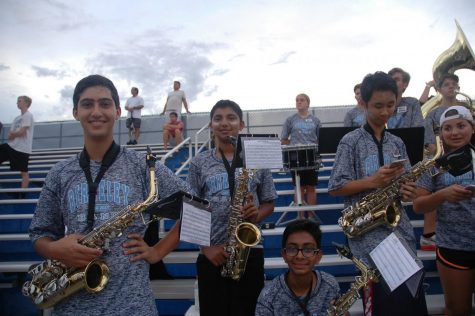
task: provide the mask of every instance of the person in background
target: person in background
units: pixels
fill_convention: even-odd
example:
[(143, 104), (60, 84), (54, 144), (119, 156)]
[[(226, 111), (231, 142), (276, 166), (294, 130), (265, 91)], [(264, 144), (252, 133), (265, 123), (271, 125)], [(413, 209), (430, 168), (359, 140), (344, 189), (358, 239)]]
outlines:
[(188, 108), (188, 105), (184, 91), (180, 90), (181, 84), (179, 81), (174, 81), (173, 90), (169, 93), (163, 110), (160, 115), (164, 115), (166, 112), (169, 116), (170, 111), (177, 113), (179, 119), (181, 117), (182, 107), (183, 104), (185, 108), (187, 114), (191, 113)]
[(131, 90), (132, 97), (128, 98), (125, 105), (125, 109), (127, 110), (127, 115), (126, 126), (129, 130), (129, 140), (126, 145), (135, 145), (139, 142), (141, 123), (141, 111), (144, 107), (144, 101), (142, 97), (138, 96), (139, 91), (137, 87), (132, 87)]
[(288, 271), (273, 279), (261, 292), (258, 299), (255, 316), (303, 315), (325, 315), (334, 300), (338, 298), (340, 294), (339, 285), (334, 276), (322, 271), (315, 270), (315, 266), (319, 264), (323, 254), (321, 248), (321, 234), (320, 225), (312, 220), (300, 219), (288, 224), (283, 233), (281, 254), (288, 267)]
[(435, 81), (433, 80), (431, 80), (427, 82), (426, 81), (424, 89), (419, 99), (419, 101), (421, 106), (426, 102), (434, 96), (429, 96), (429, 95), (431, 88), (435, 88)]
[(354, 86), (354, 91), (356, 102), (357, 100), (357, 105), (346, 113), (344, 120), (344, 126), (347, 127), (359, 127), (363, 125), (365, 121), (365, 113), (364, 106), (363, 102), (361, 98), (361, 94), (360, 90), (361, 84), (358, 84)]
[(419, 101), (412, 97), (402, 97), (409, 84), (410, 80), (410, 74), (400, 68), (393, 68), (387, 73), (396, 81), (398, 92), (395, 110), (393, 114), (387, 123), (387, 128), (392, 129), (399, 128), (422, 127), (424, 126), (424, 121), (421, 110)]
[[(20, 171), (22, 180), (21, 184), (21, 188), (28, 188), (29, 184), (29, 180), (28, 165), (29, 157), (32, 152), (32, 148), (34, 129), (34, 120), (33, 115), (29, 110), (33, 100), (27, 96), (19, 96), (17, 99), (17, 106), (21, 113), (21, 114), (14, 119), (8, 134), (8, 142), (0, 145), (0, 164), (6, 161), (10, 161), (10, 170), (15, 171)], [(19, 195), (24, 197), (24, 194)]]
[[(455, 177), (448, 173), (444, 173), (434, 177), (428, 172), (421, 177), (418, 182), (418, 196), (414, 201), (414, 210), (419, 213), (432, 212), (437, 215), (437, 248), (436, 252), (438, 269), (444, 293), (446, 310), (447, 315), (470, 315), (472, 310), (472, 298), (475, 288), (475, 179), (474, 169)], [(474, 119), (467, 108), (460, 106), (451, 106), (442, 113), (440, 119), (440, 135), (445, 152), (449, 152), (468, 144), (475, 131)], [(471, 156), (475, 156), (473, 148)]]
[(169, 116), (170, 120), (163, 126), (163, 137), (164, 149), (168, 151), (168, 142), (170, 138), (175, 138), (177, 144), (181, 143), (183, 140), (182, 131), (183, 133), (183, 122), (179, 120), (178, 121), (178, 116), (176, 112), (170, 112)]
[[(319, 130), (321, 125), (320, 120), (309, 112), (310, 99), (308, 95), (302, 93), (296, 96), (296, 106), (297, 112), (286, 119), (281, 134), (281, 141), (282, 145), (318, 145), (318, 140)], [(316, 169), (310, 169), (306, 170), (301, 170), (297, 171), (300, 177), (300, 189), (302, 198), (305, 198), (307, 205), (316, 205), (317, 199), (315, 187), (318, 181), (318, 175)], [(291, 171), (294, 186), (295, 184), (295, 171)], [(305, 217), (305, 212), (299, 212), (299, 217)], [(309, 212), (309, 216), (315, 216), (314, 212)]]

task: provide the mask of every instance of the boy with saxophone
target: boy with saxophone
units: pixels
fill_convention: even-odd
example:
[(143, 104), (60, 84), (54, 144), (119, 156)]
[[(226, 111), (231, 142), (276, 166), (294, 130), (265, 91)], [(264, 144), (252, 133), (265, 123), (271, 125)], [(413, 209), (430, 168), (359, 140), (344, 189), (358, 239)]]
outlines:
[[(392, 181), (410, 167), (405, 146), (402, 140), (386, 131), (385, 126), (395, 109), (398, 92), (396, 82), (390, 76), (383, 72), (378, 72), (365, 76), (361, 88), (361, 94), (366, 111), (366, 122), (362, 127), (351, 132), (344, 136), (338, 146), (335, 161), (335, 166), (331, 174), (329, 184), (329, 193), (333, 196), (345, 196), (345, 207), (354, 205), (371, 191), (388, 186)], [(413, 298), (406, 286), (401, 286), (391, 293), (387, 293), (380, 282), (371, 285), (363, 293), (363, 299), (365, 315), (426, 315), (427, 311), (424, 294), (420, 287), (417, 296)], [(401, 219), (399, 225), (393, 229), (383, 225), (378, 227), (358, 237), (350, 238), (349, 243), (350, 249), (353, 254), (371, 266), (369, 259), (369, 253), (394, 230), (402, 236), (416, 254), (415, 238), (413, 229), (400, 201), (412, 201), (416, 196), (416, 186), (414, 182), (401, 184), (399, 194), (395, 199), (401, 210)], [(405, 165), (390, 166), (392, 161), (406, 159)]]
[[(117, 214), (150, 199), (151, 192), (155, 192), (155, 183), (151, 179), (154, 174), (158, 184), (158, 197), (164, 198), (179, 190), (189, 191), (187, 184), (174, 175), (169, 169), (157, 162), (153, 164), (155, 172), (147, 166), (145, 155), (116, 145), (113, 138), (114, 125), (121, 115), (118, 93), (112, 81), (99, 75), (91, 75), (80, 80), (75, 87), (73, 98), (73, 117), (80, 122), (84, 133), (84, 148), (82, 153), (58, 163), (51, 169), (46, 178), (29, 231), (35, 250), (43, 257), (62, 262), (65, 266), (81, 269), (97, 258), (104, 260), (109, 270), (109, 279), (104, 289), (94, 294), (81, 290), (60, 300), (54, 307), (53, 315), (158, 315), (150, 284), (148, 263), (141, 259), (147, 259), (141, 252), (138, 256), (129, 256), (141, 251), (142, 237), (146, 229), (140, 218), (133, 218), (132, 223), (127, 223), (122, 235), (112, 234), (95, 248), (89, 247), (80, 242), (82, 237), (94, 228), (102, 227), (112, 219), (117, 219)], [(167, 246), (163, 252), (163, 244), (157, 244), (154, 252), (163, 254), (172, 249)], [(124, 244), (129, 236), (129, 247), (124, 256)], [(49, 287), (41, 295), (48, 296)]]
[[(239, 187), (237, 179), (235, 184), (235, 172), (239, 157), (235, 157), (235, 149), (233, 140), (245, 126), (241, 108), (235, 102), (228, 100), (222, 100), (217, 102), (211, 110), (209, 126), (214, 136), (215, 148), (198, 154), (191, 162), (188, 178), (189, 184), (196, 195), (209, 201), (211, 213), (211, 247), (202, 247), (197, 260), (197, 272), (198, 278), (200, 315), (234, 315), (238, 316), (254, 315), (257, 298), (264, 285), (264, 258), (262, 244), (251, 248), (244, 273), (238, 281), (222, 276), (222, 267), (227, 261), (229, 255), (225, 248), (228, 242), (228, 227), (234, 211), (233, 194), (242, 195), (234, 190), (234, 186)], [(270, 170), (266, 169), (257, 170), (255, 175), (246, 186), (248, 192), (245, 204), (237, 210), (242, 212), (242, 216), (245, 221), (257, 224), (272, 213), (274, 208), (274, 201), (277, 197)]]

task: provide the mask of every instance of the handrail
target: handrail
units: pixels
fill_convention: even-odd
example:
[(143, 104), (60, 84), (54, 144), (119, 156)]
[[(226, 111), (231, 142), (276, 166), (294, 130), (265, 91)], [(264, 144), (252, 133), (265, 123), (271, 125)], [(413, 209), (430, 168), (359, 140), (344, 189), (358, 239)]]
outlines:
[(205, 124), (201, 129), (196, 132), (195, 137), (195, 151), (194, 155), (196, 155), (209, 143), (210, 143), (211, 138), (209, 134), (209, 136), (207, 141), (203, 143), (203, 144), (199, 149), (198, 146), (198, 138), (201, 133), (205, 130), (208, 129), (208, 133), (210, 134), (209, 127), (209, 124)]
[[(185, 139), (171, 150), (164, 155), (161, 159), (160, 162), (163, 164), (165, 164), (166, 159), (176, 152), (177, 152), (183, 147), (184, 147), (187, 142), (190, 142), (190, 147), (191, 145), (191, 137), (189, 137)], [(191, 153), (190, 154), (191, 156)]]

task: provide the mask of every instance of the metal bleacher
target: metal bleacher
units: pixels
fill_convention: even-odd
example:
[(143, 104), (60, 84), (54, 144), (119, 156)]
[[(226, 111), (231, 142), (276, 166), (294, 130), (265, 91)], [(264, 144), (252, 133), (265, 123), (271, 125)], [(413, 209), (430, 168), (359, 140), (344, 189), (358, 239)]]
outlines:
[[(0, 315), (38, 315), (38, 310), (28, 299), (21, 296), (21, 284), (30, 265), (42, 260), (34, 251), (28, 237), (27, 232), (44, 180), (48, 171), (56, 162), (79, 152), (80, 146), (64, 148), (41, 148), (34, 150), (30, 160), (30, 188), (19, 190), (20, 174), (9, 170), (8, 164), (0, 165)], [(317, 206), (289, 206), (293, 199), (294, 191), (289, 173), (279, 170), (273, 170), (273, 176), (278, 195), (274, 212), (265, 222), (275, 223), (285, 212), (287, 219), (296, 218), (298, 211), (309, 210), (315, 211), (322, 221), (323, 240), (322, 245), (324, 256), (317, 268), (333, 274), (340, 283), (342, 291), (346, 291), (349, 285), (353, 281), (357, 271), (348, 259), (339, 257), (331, 245), (331, 241), (345, 243), (345, 237), (337, 223), (338, 218), (343, 207), (343, 200), (329, 196), (327, 188), (329, 176), (334, 162), (334, 155), (323, 155), (323, 166), (319, 171), (319, 182), (317, 186)], [(199, 248), (193, 244), (181, 243), (178, 248), (164, 259), (168, 273), (174, 278), (170, 280), (152, 280), (152, 285), (160, 315), (199, 315), (198, 311), (194, 308), (196, 273), (195, 263)], [(430, 315), (442, 315), (444, 305), (442, 291), (435, 264), (435, 253), (420, 251), (416, 254), (423, 260), (426, 270), (425, 287)], [(284, 227), (263, 230), (265, 254), (265, 267), (266, 279), (270, 280), (285, 271), (287, 266), (280, 256), (280, 243)], [(195, 137), (195, 147), (182, 148), (174, 153), (166, 153), (161, 145), (150, 141), (152, 149), (162, 159), (171, 170), (179, 170), (181, 176), (186, 175), (186, 166), (180, 168), (204, 140)], [(418, 239), (422, 231), (423, 222), (422, 217), (409, 210), (409, 215)], [(358, 302), (350, 309), (351, 315), (362, 315), (362, 304)], [(174, 224), (171, 220), (164, 220), (161, 226), (162, 235)], [(128, 147), (145, 152), (145, 145)], [(257, 133), (262, 132), (263, 128), (259, 127), (251, 131)], [(189, 137), (184, 143), (192, 143)], [(24, 196), (18, 197), (19, 192)], [(249, 124), (253, 119), (248, 119)]]

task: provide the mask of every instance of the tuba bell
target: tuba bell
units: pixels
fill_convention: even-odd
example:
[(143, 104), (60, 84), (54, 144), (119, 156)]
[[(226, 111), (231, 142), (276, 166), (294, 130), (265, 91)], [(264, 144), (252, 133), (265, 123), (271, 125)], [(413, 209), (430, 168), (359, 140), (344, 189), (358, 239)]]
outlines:
[[(475, 71), (475, 55), (465, 35), (458, 22), (455, 20), (457, 31), (456, 38), (452, 46), (440, 54), (433, 64), (432, 72), (435, 84), (438, 85), (443, 75), (447, 74), (451, 74), (460, 69), (470, 69)], [(441, 103), (442, 97), (438, 92), (436, 96), (424, 103), (421, 109), (424, 117)], [(465, 94), (457, 92), (469, 100), (461, 105), (468, 107), (474, 114), (475, 109), (469, 97)]]

